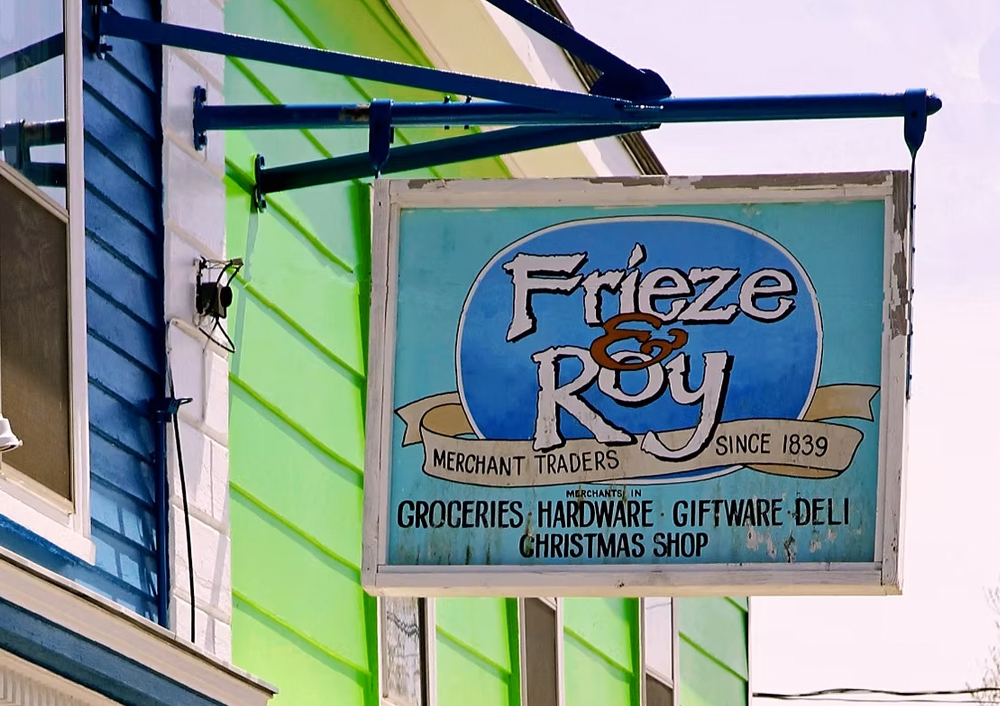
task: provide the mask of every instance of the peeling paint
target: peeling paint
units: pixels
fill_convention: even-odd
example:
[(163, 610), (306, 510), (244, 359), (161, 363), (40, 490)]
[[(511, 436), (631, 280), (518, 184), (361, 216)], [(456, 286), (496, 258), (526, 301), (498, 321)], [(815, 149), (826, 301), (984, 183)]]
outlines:
[(746, 189), (765, 188), (797, 188), (841, 186), (877, 186), (886, 182), (886, 172), (857, 172), (859, 173), (839, 174), (752, 175), (748, 176), (736, 175), (705, 176), (692, 181), (692, 187), (700, 189), (725, 188), (742, 188)]
[(809, 546), (809, 550), (811, 553), (820, 550), (822, 547), (822, 543), (821, 538), (818, 531), (814, 528), (811, 534)]
[(592, 177), (587, 179), (588, 182), (594, 184), (619, 184), (625, 187), (648, 186), (664, 186), (667, 182), (669, 178), (662, 176), (650, 176), (636, 177), (632, 176), (626, 177), (612, 177)]
[(420, 190), (425, 188), (426, 186), (431, 185), (437, 188), (444, 188), (447, 183), (445, 180), (437, 179), (411, 179), (407, 181), (407, 188), (413, 190)]
[(910, 213), (910, 187), (906, 172), (895, 172), (894, 175), (892, 201), (893, 201), (893, 229), (896, 234), (900, 236), (904, 235), (906, 231)]
[(911, 271), (912, 263), (909, 256), (913, 246), (907, 242), (907, 232), (911, 211), (911, 193), (907, 172), (894, 172), (892, 200), (893, 215), (893, 229), (901, 244), (899, 250), (893, 252), (892, 271), (896, 284), (893, 299), (890, 304), (889, 318), (891, 335), (896, 336), (909, 334), (909, 327), (908, 323), (911, 287)]
[(906, 253), (901, 250), (893, 253), (892, 271), (896, 286), (895, 295), (890, 303), (889, 319), (890, 323), (890, 332), (893, 337), (909, 334), (908, 320), (909, 298), (909, 288), (908, 265)]
[(783, 543), (783, 547), (785, 552), (786, 562), (791, 563), (795, 562), (797, 555), (797, 550), (796, 541), (793, 534), (790, 533), (789, 535)]
[(769, 532), (766, 537), (766, 549), (767, 553), (770, 558), (776, 558), (777, 554), (777, 549), (772, 537)]

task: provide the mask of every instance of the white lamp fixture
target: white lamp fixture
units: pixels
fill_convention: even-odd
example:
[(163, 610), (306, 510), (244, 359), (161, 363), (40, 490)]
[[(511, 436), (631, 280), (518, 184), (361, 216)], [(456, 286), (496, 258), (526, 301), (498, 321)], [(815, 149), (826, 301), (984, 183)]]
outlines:
[(11, 428), (10, 421), (0, 414), (0, 453), (8, 452), (21, 446), (23, 442), (15, 436)]

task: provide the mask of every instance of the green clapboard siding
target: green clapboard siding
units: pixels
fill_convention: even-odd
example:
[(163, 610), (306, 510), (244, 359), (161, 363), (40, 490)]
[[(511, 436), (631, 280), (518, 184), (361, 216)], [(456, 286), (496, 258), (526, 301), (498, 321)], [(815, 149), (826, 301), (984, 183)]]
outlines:
[[(368, 675), (345, 665), (334, 656), (285, 627), (281, 622), (234, 597), (233, 606), (233, 661), (255, 675), (276, 674), (282, 678), (281, 692), (273, 703), (297, 704), (364, 703), (368, 682)], [(330, 699), (333, 693), (337, 699)]]
[(563, 600), (564, 648), (564, 686), (567, 704), (629, 704), (638, 702), (638, 601), (634, 599), (606, 598), (568, 598)]
[(439, 637), (437, 645), (438, 690), (437, 697), (439, 706), (466, 706), (471, 703), (481, 706), (510, 706), (509, 675), (492, 664), (479, 659), (463, 645)]
[(637, 704), (637, 691), (632, 673), (624, 671), (606, 660), (589, 645), (581, 642), (568, 632), (564, 639), (565, 691), (565, 704), (576, 706), (595, 706)]
[(564, 630), (579, 642), (619, 668), (630, 673), (635, 672), (635, 657), (633, 646), (637, 636), (637, 621), (638, 601), (634, 599), (566, 598), (563, 603)]
[[(353, 705), (378, 706), (375, 605), (360, 588), (366, 344), (370, 250), (368, 185), (357, 181), (269, 195), (267, 212), (251, 219), (249, 191), (254, 155), (264, 153), (269, 167), (367, 150), (365, 130), (226, 132), (227, 255), (244, 259), (246, 265), (234, 285), (235, 301), (229, 315), (229, 330), (239, 350), (231, 359), (230, 448), (234, 663), (280, 687), (275, 706)], [(518, 706), (520, 699), (517, 601), (503, 598), (451, 599), (436, 601), (437, 694), (439, 706)], [(427, 59), (381, 0), (228, 0), (225, 27), (230, 32), (426, 65)], [(564, 605), (565, 702), (573, 706), (638, 704), (637, 600), (629, 599), (567, 599)], [(686, 706), (746, 705), (746, 604), (725, 599), (686, 600), (680, 605), (682, 703)], [(376, 96), (403, 100), (440, 100), (434, 93), (230, 59), (226, 65), (225, 97), (229, 104), (365, 102)], [(499, 160), (480, 160), (400, 176), (461, 178), (510, 176)], [(396, 130), (396, 145), (456, 135), (433, 129)]]
[[(249, 192), (254, 154), (263, 153), (269, 166), (313, 160), (367, 150), (365, 130), (226, 132), (227, 256), (244, 258), (246, 265), (234, 285), (235, 301), (229, 313), (229, 330), (239, 350), (231, 359), (230, 451), (234, 662), (279, 687), (276, 706), (378, 704), (375, 605), (360, 587), (367, 310), (370, 257), (368, 186), (357, 181), (270, 195), (268, 211), (251, 220)], [(226, 29), (230, 32), (426, 65), (426, 59), (384, 4), (375, 0), (230, 0), (226, 6)], [(505, 599), (457, 600), (439, 602), (438, 660), (440, 705), (462, 704), (474, 693), (478, 703), (512, 706), (518, 702), (516, 663), (516, 603)], [(226, 100), (229, 104), (364, 102), (375, 96), (404, 100), (441, 99), (429, 93), (231, 59), (226, 64)], [(500, 160), (484, 160), (415, 174), (421, 177), (509, 177)], [(395, 144), (453, 135), (439, 130), (397, 131)]]
[(437, 668), (437, 696), (439, 706), (463, 706), (473, 701), (484, 706), (515, 706), (519, 701), (519, 684), (517, 672), (516, 629), (517, 603), (514, 599), (494, 598), (450, 598), (436, 600)]
[(731, 704), (735, 706), (748, 703), (748, 640), (747, 603), (745, 598), (678, 598), (679, 664), (680, 701), (682, 706), (721, 706)]

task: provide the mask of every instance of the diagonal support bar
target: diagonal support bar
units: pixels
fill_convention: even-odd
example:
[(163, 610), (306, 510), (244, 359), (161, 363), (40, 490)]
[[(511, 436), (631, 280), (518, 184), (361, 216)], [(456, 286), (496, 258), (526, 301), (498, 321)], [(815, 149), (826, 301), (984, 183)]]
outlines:
[(590, 92), (600, 95), (631, 100), (655, 100), (669, 97), (672, 93), (662, 78), (653, 71), (636, 68), (581, 34), (573, 28), (526, 0), (485, 0), (505, 13), (605, 74)]
[(620, 101), (602, 97), (441, 70), (338, 52), (122, 16), (111, 8), (96, 12), (95, 32), (99, 35), (129, 39), (147, 44), (170, 46), (303, 69), (348, 76), (397, 85), (403, 85), (444, 93), (455, 93), (521, 104), (545, 110), (571, 110), (583, 115), (611, 118), (618, 113)]
[(0, 80), (28, 69), (62, 55), (64, 51), (64, 33), (59, 33), (0, 57)]
[(61, 120), (34, 123), (19, 121), (0, 125), (0, 148), (4, 161), (23, 173), (36, 184), (44, 186), (65, 186), (66, 180), (65, 164), (32, 162), (31, 149), (37, 146), (64, 144), (66, 140), (65, 122)]
[[(926, 128), (926, 116), (941, 110), (941, 100), (921, 89), (899, 94), (877, 94), (688, 99), (668, 99), (654, 105), (633, 107), (616, 123), (585, 124), (586, 118), (541, 112), (507, 104), (393, 104), (385, 100), (370, 106), (351, 104), (327, 106), (233, 106), (216, 107), (199, 105), (201, 129), (346, 126), (370, 126), (392, 124), (434, 125), (474, 121), (476, 113), (484, 120), (509, 120), (518, 117), (552, 124), (525, 126), (384, 150), (388, 141), (370, 141), (370, 152), (265, 170), (259, 157), (255, 169), (257, 203), (263, 203), (263, 194), (388, 173), (393, 173), (610, 136), (653, 128), (663, 123), (850, 118), (903, 117), (906, 140), (914, 154)], [(250, 110), (250, 119), (240, 115), (240, 110)]]
[[(388, 159), (381, 170), (381, 174), (396, 173), (541, 148), (618, 135), (636, 131), (635, 127), (615, 125), (568, 127), (519, 127), (428, 142), (390, 149)], [(373, 176), (376, 172), (367, 152), (347, 156), (273, 168), (261, 168), (259, 161), (255, 176), (258, 193), (265, 194)]]
[(589, 39), (547, 12), (526, 0), (485, 0), (506, 14), (538, 33), (602, 72), (620, 75), (640, 75), (640, 70)]

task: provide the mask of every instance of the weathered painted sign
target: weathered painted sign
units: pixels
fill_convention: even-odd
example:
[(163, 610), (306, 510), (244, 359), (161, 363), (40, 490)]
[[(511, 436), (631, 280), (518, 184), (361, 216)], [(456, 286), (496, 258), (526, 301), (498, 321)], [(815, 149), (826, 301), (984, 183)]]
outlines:
[(365, 584), (376, 593), (563, 594), (850, 593), (897, 592), (909, 304), (908, 176), (903, 172), (837, 175), (590, 180), (380, 181), (376, 186), (367, 442)]

